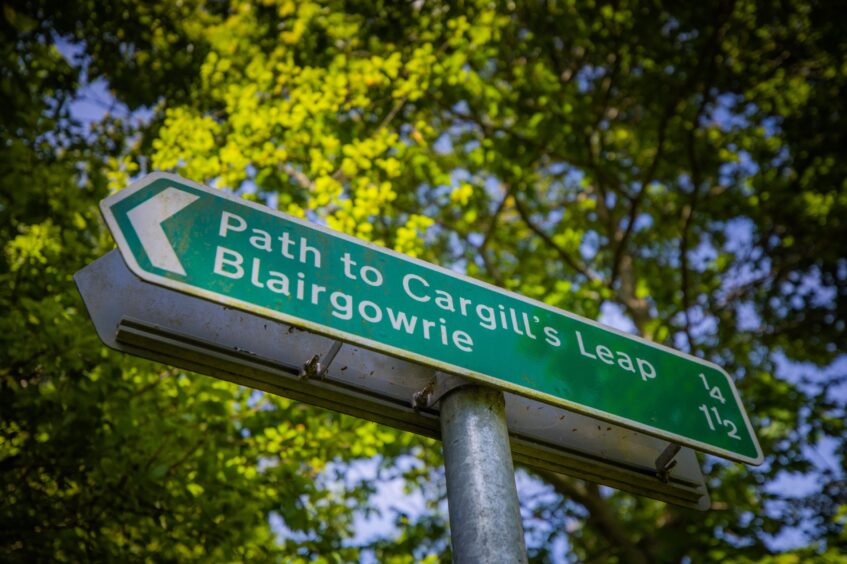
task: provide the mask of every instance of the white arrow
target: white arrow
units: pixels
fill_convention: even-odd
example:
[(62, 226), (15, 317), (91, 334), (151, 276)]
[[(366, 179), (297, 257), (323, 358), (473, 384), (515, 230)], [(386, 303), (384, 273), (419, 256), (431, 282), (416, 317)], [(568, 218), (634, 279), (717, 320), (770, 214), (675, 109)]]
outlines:
[(130, 222), (136, 232), (144, 250), (153, 266), (185, 276), (186, 273), (179, 260), (160, 223), (176, 214), (200, 197), (174, 188), (169, 187), (152, 198), (138, 205), (127, 213)]

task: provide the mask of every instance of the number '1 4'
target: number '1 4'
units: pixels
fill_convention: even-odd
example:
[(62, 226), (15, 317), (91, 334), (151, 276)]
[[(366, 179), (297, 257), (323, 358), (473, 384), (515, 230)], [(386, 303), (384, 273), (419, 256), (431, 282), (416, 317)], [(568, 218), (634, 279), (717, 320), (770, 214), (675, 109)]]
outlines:
[(709, 393), (710, 397), (719, 401), (723, 404), (725, 404), (725, 400), (720, 390), (717, 386), (711, 387), (709, 385), (704, 374), (700, 372), (699, 376), (703, 382), (706, 389)]

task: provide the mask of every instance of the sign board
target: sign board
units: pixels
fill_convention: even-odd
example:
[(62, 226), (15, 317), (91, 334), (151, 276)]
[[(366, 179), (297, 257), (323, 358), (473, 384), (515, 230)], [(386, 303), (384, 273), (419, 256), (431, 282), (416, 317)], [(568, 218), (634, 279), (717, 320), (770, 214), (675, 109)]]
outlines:
[(760, 464), (762, 452), (731, 379), (719, 366), (458, 274), (330, 230), (170, 174), (154, 173), (101, 202), (101, 210), (129, 268), (142, 280), (437, 369), (737, 461)]

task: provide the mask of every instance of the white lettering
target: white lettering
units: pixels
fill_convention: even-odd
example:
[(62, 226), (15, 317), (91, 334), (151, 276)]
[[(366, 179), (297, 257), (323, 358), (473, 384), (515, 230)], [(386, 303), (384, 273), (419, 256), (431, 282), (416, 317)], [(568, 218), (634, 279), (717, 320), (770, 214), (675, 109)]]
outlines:
[[(382, 285), (383, 281), (383, 277), (379, 270), (372, 266), (366, 265), (360, 269), (360, 274), (362, 278), (368, 285), (376, 287)], [(371, 276), (368, 274), (370, 273), (374, 274)]]
[(413, 335), (418, 317), (413, 315), (411, 317), (407, 316), (405, 312), (400, 311), (395, 313), (391, 307), (386, 308), (391, 325), (396, 330), (403, 330), (408, 334)]
[(334, 291), (330, 296), (330, 301), (334, 309), (333, 310), (332, 315), (343, 320), (351, 320), (353, 313), (353, 306), (352, 297), (339, 291)]
[(619, 366), (623, 369), (630, 372), (635, 372), (632, 362), (631, 358), (625, 353), (619, 351), (617, 352), (618, 358), (617, 362)]
[(433, 302), (440, 308), (447, 311), (455, 312), (453, 300), (452, 296), (448, 293), (442, 290), (435, 290), (436, 297)]
[(436, 323), (428, 320), (422, 320), (424, 338), (428, 340), (430, 339), (430, 328), (434, 327)]
[[(228, 231), (242, 232), (246, 229), (247, 225), (246, 221), (244, 219), (237, 215), (224, 211), (221, 216), (221, 221), (219, 229), (219, 237), (226, 237)], [(236, 220), (238, 225), (230, 223), (230, 220)]]
[(423, 296), (413, 293), (409, 285), (410, 280), (416, 280), (425, 287), (429, 287), (429, 283), (423, 278), (414, 274), (408, 274), (404, 276), (402, 283), (404, 290), (408, 296), (417, 301), (422, 302), (427, 302), (431, 299), (430, 296), (424, 295)]
[(300, 257), (299, 259), (301, 263), (307, 263), (307, 256), (310, 252), (312, 254), (314, 259), (313, 262), (315, 268), (320, 268), (321, 264), (321, 255), (319, 250), (315, 247), (309, 246), (307, 241), (304, 237), (300, 237)]
[(289, 289), (289, 280), (287, 276), (277, 271), (269, 271), (269, 278), (266, 282), (267, 288), (273, 292), (290, 296)]
[(453, 344), (459, 349), (465, 352), (472, 352), (474, 343), (473, 344), (473, 340), (469, 334), (461, 330), (455, 330), (452, 336)]
[(344, 273), (347, 278), (354, 280), (356, 280), (356, 276), (352, 271), (352, 266), (356, 266), (356, 262), (351, 259), (350, 254), (345, 252), (341, 259), (344, 265)]
[(320, 285), (314, 284), (312, 285), (311, 300), (311, 304), (317, 305), (319, 300), (319, 295), (327, 290), (327, 288)]
[[(242, 266), (243, 258), (238, 252), (218, 246), (216, 252), (214, 267), (214, 273), (220, 275), (235, 279), (243, 278), (244, 270)], [(233, 270), (226, 271), (223, 266), (229, 266)]]
[(636, 360), (641, 377), (645, 381), (649, 379), (654, 379), (656, 375), (655, 369), (648, 361), (638, 358)]
[[(359, 303), (358, 311), (361, 317), (365, 320), (372, 323), (377, 323), (381, 320), (383, 315), (381, 309), (373, 301), (364, 300)], [(374, 312), (370, 315), (367, 312), (368, 307)]]
[(561, 346), (561, 341), (558, 336), (558, 332), (555, 328), (549, 327), (544, 327), (545, 338), (546, 342), (552, 346), (557, 347)]
[(253, 258), (252, 263), (251, 283), (256, 287), (263, 288), (264, 286), (259, 280), (259, 276), (261, 265), (259, 258)]
[(281, 253), (285, 258), (292, 259), (295, 257), (290, 251), (290, 247), (294, 242), (290, 238), (289, 233), (285, 232), (282, 236), (278, 237), (281, 244)]
[(597, 345), (596, 350), (597, 355), (600, 359), (603, 362), (610, 365), (614, 364), (614, 361), (612, 353), (608, 348), (602, 345)]
[(589, 358), (596, 359), (594, 355), (587, 353), (584, 347), (581, 334), (579, 331), (575, 331), (578, 343), (579, 349), (581, 354)]
[(272, 249), (272, 239), (269, 233), (260, 229), (252, 229), (254, 235), (250, 237), (249, 242), (253, 247), (270, 252)]

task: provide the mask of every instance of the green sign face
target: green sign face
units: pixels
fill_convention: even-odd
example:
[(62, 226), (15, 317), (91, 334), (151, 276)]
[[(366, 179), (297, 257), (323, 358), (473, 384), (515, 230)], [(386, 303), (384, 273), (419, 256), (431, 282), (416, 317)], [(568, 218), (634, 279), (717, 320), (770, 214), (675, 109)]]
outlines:
[(726, 458), (754, 464), (762, 463), (762, 452), (730, 377), (718, 366), (452, 272), (165, 173), (153, 173), (100, 203), (102, 212), (130, 269), (145, 281), (289, 323), (293, 325), (615, 423)]

